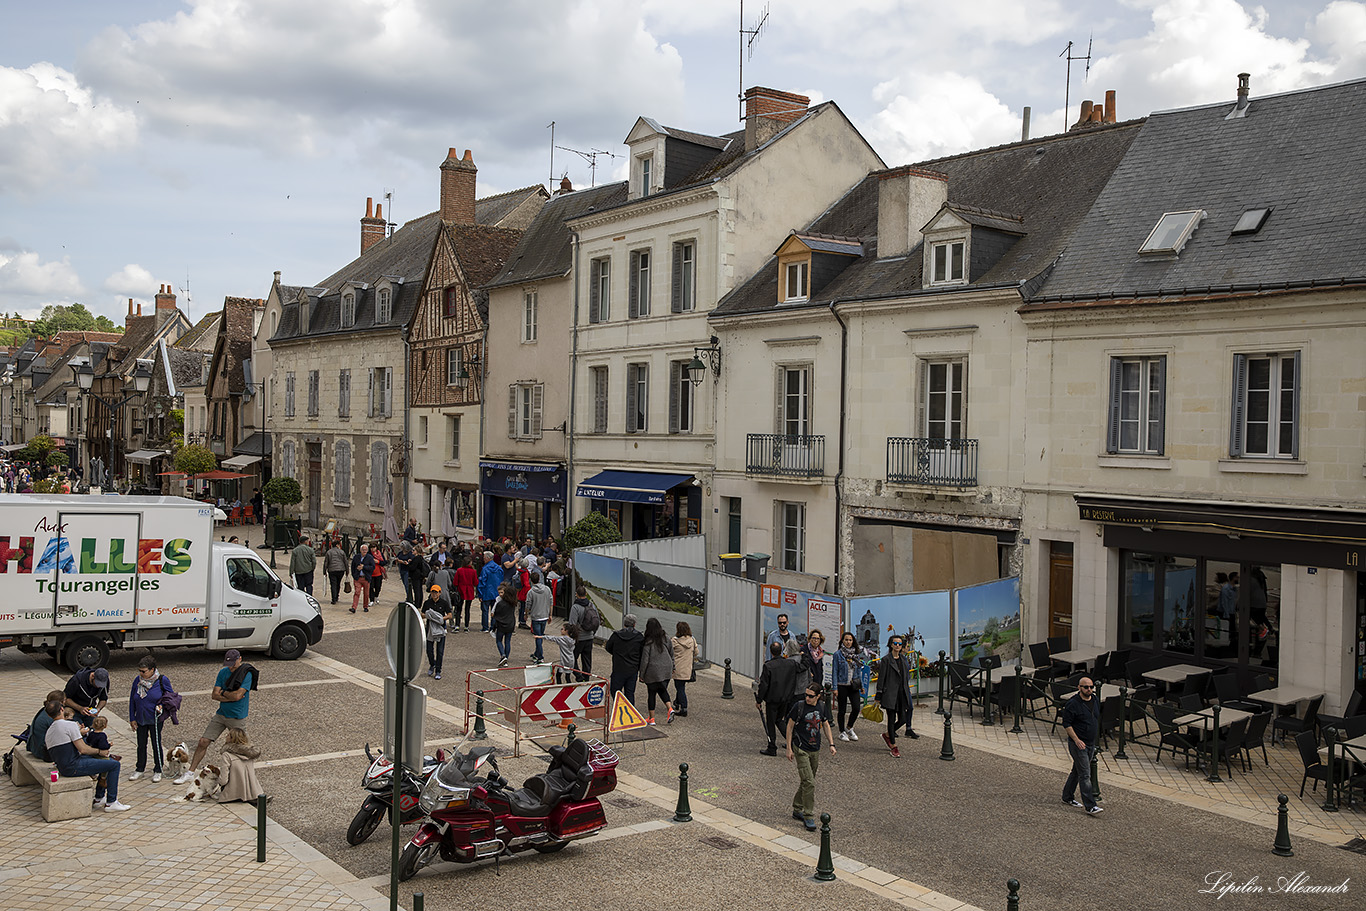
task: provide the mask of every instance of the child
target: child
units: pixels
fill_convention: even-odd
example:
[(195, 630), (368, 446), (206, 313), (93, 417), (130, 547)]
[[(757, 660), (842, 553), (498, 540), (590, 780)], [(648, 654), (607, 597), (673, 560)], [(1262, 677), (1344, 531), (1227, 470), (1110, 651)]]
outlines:
[(230, 728), (227, 732), (226, 742), (221, 749), (226, 764), (225, 773), (228, 779), (223, 783), (223, 789), (218, 798), (218, 802), (246, 801), (254, 802), (259, 794), (263, 793), (255, 771), (255, 761), (260, 757), (260, 751), (250, 745), (245, 729)]
[(560, 650), (560, 666), (556, 673), (556, 683), (569, 682), (572, 676), (572, 671), (574, 667), (574, 652), (580, 630), (576, 624), (566, 624), (562, 627), (563, 635), (559, 636), (552, 636), (538, 635), (534, 637), (539, 640), (544, 640), (558, 646)]
[[(88, 745), (98, 750), (107, 751), (111, 750), (111, 744), (108, 736), (105, 732), (108, 724), (107, 716), (99, 715), (91, 720), (89, 730), (83, 738)], [(108, 774), (101, 774), (97, 778), (94, 806), (98, 808), (106, 805), (106, 793), (108, 785)], [(109, 753), (109, 759), (120, 760), (120, 756)]]

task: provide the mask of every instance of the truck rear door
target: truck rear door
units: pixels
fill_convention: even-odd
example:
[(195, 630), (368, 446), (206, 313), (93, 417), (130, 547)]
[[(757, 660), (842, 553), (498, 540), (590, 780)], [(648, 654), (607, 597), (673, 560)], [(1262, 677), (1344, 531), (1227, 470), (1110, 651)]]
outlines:
[(50, 539), (35, 569), (35, 574), (52, 573), (50, 587), (55, 594), (55, 622), (58, 626), (100, 623), (131, 625), (136, 622), (139, 590), (138, 556), (141, 516), (137, 513), (98, 513), (60, 512), (57, 534)]

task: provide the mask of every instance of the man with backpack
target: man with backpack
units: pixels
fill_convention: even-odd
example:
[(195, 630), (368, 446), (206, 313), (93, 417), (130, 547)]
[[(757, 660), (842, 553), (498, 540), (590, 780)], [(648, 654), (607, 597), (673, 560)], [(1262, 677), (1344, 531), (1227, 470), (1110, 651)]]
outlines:
[(598, 609), (593, 605), (583, 584), (579, 583), (576, 588), (576, 595), (569, 612), (568, 625), (577, 625), (579, 631), (574, 649), (575, 665), (579, 672), (578, 679), (583, 680), (592, 672), (593, 644), (597, 631), (602, 623)]
[(219, 707), (197, 744), (192, 761), (175, 783), (183, 784), (193, 779), (210, 746), (227, 728), (244, 729), (249, 707), (249, 692), (258, 686), (258, 674), (253, 666), (243, 663), (240, 650), (230, 649), (224, 655), (224, 666), (218, 673), (211, 695), (212, 699), (219, 703)]

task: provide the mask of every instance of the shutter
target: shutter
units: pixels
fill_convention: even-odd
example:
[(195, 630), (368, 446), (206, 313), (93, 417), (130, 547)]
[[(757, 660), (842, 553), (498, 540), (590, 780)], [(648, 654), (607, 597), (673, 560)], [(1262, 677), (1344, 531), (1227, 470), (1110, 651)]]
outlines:
[(1119, 358), (1110, 358), (1110, 386), (1108, 404), (1108, 414), (1106, 440), (1106, 453), (1115, 453), (1119, 451), (1121, 393), (1123, 361)]
[(368, 376), (367, 407), (367, 412), (368, 416), (373, 417), (375, 413), (375, 367), (367, 368)]
[(814, 366), (802, 368), (802, 411), (803, 419), (801, 431), (803, 435), (808, 436), (813, 433), (813, 428), (812, 412), (814, 401), (813, 385), (814, 381)]
[(594, 390), (595, 400), (594, 404), (595, 412), (595, 432), (606, 433), (608, 421), (608, 396), (609, 392), (607, 367), (595, 368), (595, 379)]
[(626, 433), (634, 433), (637, 429), (637, 387), (638, 365), (628, 363), (626, 379)]
[(1244, 422), (1246, 399), (1247, 361), (1246, 355), (1235, 354), (1233, 365), (1233, 386), (1231, 404), (1230, 457), (1238, 457), (1243, 454), (1244, 438)]
[(516, 385), (510, 385), (509, 390), (508, 421), (509, 419), (508, 432), (509, 439), (518, 439), (518, 429), (517, 412), (518, 408), (517, 393), (518, 390)]
[(1159, 455), (1165, 454), (1165, 411), (1166, 389), (1165, 377), (1167, 356), (1161, 356), (1154, 359), (1157, 365), (1156, 415), (1150, 415), (1150, 420), (1154, 425), (1154, 430), (1149, 441), (1149, 449)]
[(383, 409), (383, 413), (386, 418), (392, 416), (392, 406), (394, 382), (394, 373), (393, 368), (383, 368), (384, 392)]
[(634, 251), (630, 255), (630, 263), (628, 281), (629, 285), (628, 298), (628, 318), (633, 319), (640, 318), (640, 297), (639, 276), (640, 254)]
[(1301, 408), (1300, 404), (1303, 381), (1301, 370), (1301, 353), (1297, 351), (1292, 354), (1282, 357), (1283, 364), (1287, 360), (1293, 365), (1294, 373), (1293, 402), (1292, 406), (1293, 410), (1292, 418), (1293, 422), (1291, 449), (1290, 455), (1292, 459), (1299, 459), (1299, 437)]
[(683, 258), (684, 244), (677, 243), (673, 244), (673, 254), (671, 288), (671, 313), (677, 313), (683, 312)]
[(680, 432), (681, 387), (682, 363), (674, 360), (670, 363), (669, 382), (669, 402), (668, 433), (675, 434)]
[(531, 437), (539, 439), (542, 435), (542, 413), (544, 384), (538, 384), (533, 387), (532, 394)]
[(592, 260), (590, 264), (589, 311), (589, 323), (598, 323), (600, 319), (600, 311), (599, 288), (601, 269), (601, 260)]
[(964, 357), (961, 363), (961, 434), (964, 439), (968, 438), (969, 380), (968, 369), (969, 365), (968, 358)]
[(784, 367), (777, 367), (775, 375), (775, 404), (774, 431), (777, 435), (785, 433), (786, 428), (784, 418), (784, 402), (786, 371)]
[(929, 362), (922, 358), (917, 362), (918, 378), (918, 387), (916, 403), (916, 429), (913, 435), (928, 438), (929, 434), (927, 405), (929, 390)]

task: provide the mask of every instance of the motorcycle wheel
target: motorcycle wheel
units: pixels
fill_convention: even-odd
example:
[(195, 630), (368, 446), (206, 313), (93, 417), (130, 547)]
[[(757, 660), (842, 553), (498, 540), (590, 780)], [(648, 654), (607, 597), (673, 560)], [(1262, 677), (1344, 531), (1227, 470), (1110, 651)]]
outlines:
[(563, 849), (569, 844), (569, 840), (559, 840), (545, 844), (534, 845), (534, 849), (538, 852), (544, 854), (549, 854), (557, 852)]
[(381, 807), (370, 808), (362, 807), (355, 816), (348, 829), (346, 839), (350, 845), (357, 846), (366, 841), (375, 831), (385, 815), (385, 808)]
[(412, 878), (423, 866), (427, 865), (439, 849), (439, 843), (432, 843), (424, 846), (420, 846), (410, 843), (405, 848), (400, 857), (398, 872), (399, 881), (406, 881)]

